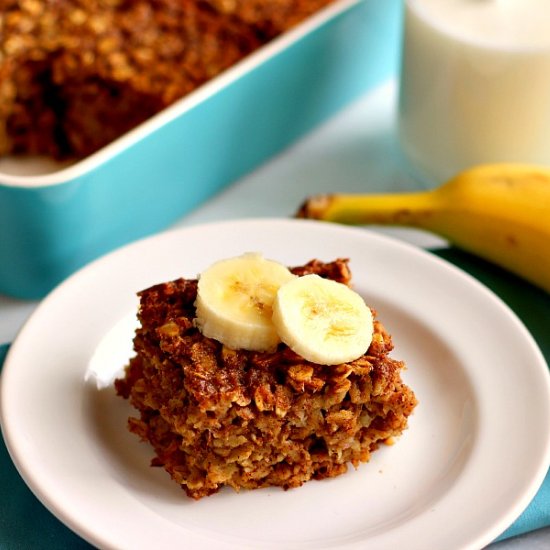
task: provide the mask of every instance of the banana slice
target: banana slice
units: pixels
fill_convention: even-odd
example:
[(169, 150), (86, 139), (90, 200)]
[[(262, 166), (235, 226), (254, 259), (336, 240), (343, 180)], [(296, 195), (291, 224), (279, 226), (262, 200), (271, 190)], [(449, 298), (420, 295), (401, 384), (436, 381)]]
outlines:
[(298, 354), (307, 360), (318, 364), (333, 365), (348, 362), (358, 358), (367, 351), (372, 340), (373, 330), (373, 320), (372, 313), (358, 294), (345, 285), (313, 274), (297, 278), (279, 288), (273, 307), (273, 322), (282, 341)]
[(197, 298), (195, 303), (196, 311), (195, 324), (204, 335), (217, 340), (230, 348), (257, 351), (273, 351), (281, 341), (272, 322), (272, 305), (279, 287), (296, 277), (286, 267), (274, 261), (268, 260), (256, 253), (249, 253), (241, 256), (220, 261), (214, 264), (199, 276)]

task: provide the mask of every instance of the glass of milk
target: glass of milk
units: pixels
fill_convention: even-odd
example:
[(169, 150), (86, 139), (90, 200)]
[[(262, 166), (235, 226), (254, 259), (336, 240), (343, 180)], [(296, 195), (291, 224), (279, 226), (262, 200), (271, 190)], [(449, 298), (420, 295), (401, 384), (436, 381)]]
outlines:
[(404, 153), (430, 184), (442, 183), (460, 171), (476, 164), (500, 162), (514, 162), (550, 164), (550, 0), (406, 0), (402, 65), (399, 104), (399, 134)]

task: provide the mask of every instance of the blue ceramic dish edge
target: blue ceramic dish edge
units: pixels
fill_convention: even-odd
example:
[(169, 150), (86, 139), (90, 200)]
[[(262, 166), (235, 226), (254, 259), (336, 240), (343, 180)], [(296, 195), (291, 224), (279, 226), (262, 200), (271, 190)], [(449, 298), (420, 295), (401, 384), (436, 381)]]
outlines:
[(283, 149), (364, 92), (395, 74), (397, 69), (402, 0), (355, 0), (341, 3), (283, 39), (268, 46), (195, 94), (188, 97), (85, 161), (52, 175), (32, 178), (23, 186), (20, 178), (0, 177), (0, 293), (26, 299), (40, 298), (74, 271), (100, 255), (129, 242), (163, 229), (223, 188)]

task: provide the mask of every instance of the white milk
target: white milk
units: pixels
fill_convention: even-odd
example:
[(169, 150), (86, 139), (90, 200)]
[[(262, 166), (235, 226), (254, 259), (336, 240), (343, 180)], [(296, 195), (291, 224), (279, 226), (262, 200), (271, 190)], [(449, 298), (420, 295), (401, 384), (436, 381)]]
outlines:
[(399, 116), (400, 137), (406, 155), (432, 183), (442, 182), (468, 166), (488, 162), (520, 162), (550, 164), (550, 0), (406, 0)]

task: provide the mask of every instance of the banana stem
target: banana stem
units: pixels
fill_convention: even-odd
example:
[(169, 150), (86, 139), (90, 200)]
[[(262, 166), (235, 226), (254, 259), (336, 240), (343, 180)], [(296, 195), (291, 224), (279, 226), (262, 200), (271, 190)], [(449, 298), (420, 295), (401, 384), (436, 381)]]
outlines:
[(343, 194), (319, 195), (308, 198), (299, 209), (297, 217), (308, 218), (347, 224), (365, 224), (402, 225), (424, 227), (434, 212), (436, 197), (434, 191), (422, 191), (422, 192), (391, 194)]

